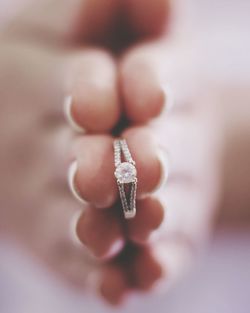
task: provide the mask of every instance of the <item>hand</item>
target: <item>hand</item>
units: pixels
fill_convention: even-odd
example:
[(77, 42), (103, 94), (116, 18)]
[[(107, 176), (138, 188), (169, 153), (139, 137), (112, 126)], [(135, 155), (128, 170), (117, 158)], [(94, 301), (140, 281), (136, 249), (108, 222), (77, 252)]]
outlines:
[[(196, 54), (192, 51), (183, 58), (183, 48), (177, 41), (167, 43), (163, 40), (141, 45), (124, 54), (119, 66), (119, 77), (126, 116), (135, 123), (148, 120), (148, 113), (158, 111), (159, 101), (153, 101), (162, 97), (162, 85), (175, 94), (175, 106), (171, 112), (164, 111), (160, 118), (150, 121), (147, 125), (128, 128), (122, 135), (127, 141), (138, 168), (138, 177), (139, 185), (138, 196), (144, 198), (138, 201), (138, 214), (134, 220), (126, 221), (118, 215), (116, 206), (112, 206), (118, 196), (115, 182), (112, 177), (114, 171), (112, 143), (112, 138), (106, 136), (106, 144), (97, 137), (92, 136), (80, 139), (83, 147), (79, 153), (79, 165), (76, 177), (77, 188), (84, 199), (100, 207), (111, 207), (107, 211), (88, 207), (80, 217), (77, 224), (77, 233), (79, 238), (95, 256), (109, 258), (119, 254), (127, 241), (126, 248), (119, 257), (110, 262), (101, 276), (99, 283), (102, 294), (109, 302), (119, 302), (131, 289), (148, 290), (160, 281), (170, 284), (176, 281), (208, 235), (213, 219), (218, 197), (219, 165), (221, 151), (219, 126), (213, 104), (208, 97), (204, 97), (205, 85), (202, 80), (198, 81), (199, 74), (196, 64)], [(163, 177), (167, 154), (169, 158), (169, 181), (156, 194), (152, 193)], [(172, 97), (170, 92), (165, 92), (166, 104), (169, 105)], [(155, 233), (151, 232), (161, 224), (164, 215), (163, 225)], [(150, 160), (149, 156), (154, 156), (155, 164)], [(94, 139), (92, 148), (89, 142)], [(157, 171), (157, 163), (161, 165)], [(158, 161), (166, 159), (163, 163)]]
[[(5, 118), (1, 121), (6, 131), (2, 137), (2, 172), (5, 179), (2, 190), (1, 201), (6, 210), (2, 212), (4, 224), (2, 228), (11, 229), (37, 254), (47, 261), (50, 265), (69, 279), (79, 284), (85, 284), (89, 271), (97, 274), (101, 291), (104, 297), (112, 303), (119, 302), (131, 288), (142, 290), (151, 288), (167, 271), (166, 282), (186, 264), (186, 259), (196, 242), (209, 224), (212, 213), (210, 204), (200, 215), (196, 213), (209, 197), (196, 189), (196, 185), (182, 177), (192, 177), (191, 182), (197, 182), (201, 176), (207, 179), (207, 174), (214, 176), (216, 164), (208, 173), (201, 173), (198, 160), (208, 168), (203, 154), (197, 153), (197, 159), (188, 158), (188, 164), (182, 164), (181, 149), (170, 147), (177, 139), (162, 138), (159, 143), (163, 148), (168, 149), (173, 163), (168, 195), (167, 205), (178, 209), (179, 214), (171, 219), (172, 209), (167, 213), (169, 226), (161, 231), (157, 244), (130, 246), (126, 248), (120, 258), (100, 266), (90, 260), (82, 248), (73, 246), (66, 230), (73, 213), (78, 211), (79, 207), (71, 198), (67, 191), (65, 173), (68, 162), (76, 157), (80, 160), (77, 180), (82, 196), (96, 206), (111, 206), (117, 196), (117, 190), (113, 178), (112, 137), (107, 135), (95, 135), (83, 137), (75, 140), (63, 121), (61, 106), (62, 100), (62, 77), (67, 79), (65, 92), (72, 94), (72, 116), (85, 131), (97, 132), (111, 130), (120, 117), (120, 100), (117, 95), (116, 80), (121, 84), (125, 113), (135, 123), (148, 121), (159, 114), (163, 107), (162, 82), (155, 59), (161, 62), (163, 71), (174, 81), (183, 76), (174, 66), (170, 73), (167, 63), (177, 65), (183, 62), (180, 46), (167, 58), (159, 53), (163, 46), (153, 45), (155, 53), (149, 53), (146, 60), (140, 55), (150, 51), (151, 47), (142, 47), (130, 52), (123, 60), (120, 66), (120, 76), (117, 78), (116, 63), (107, 50), (93, 49), (76, 49), (72, 52), (63, 48), (54, 48), (54, 40), (48, 45), (52, 48), (48, 50), (42, 41), (51, 42), (42, 34), (55, 34), (56, 42), (63, 44), (69, 43), (71, 38), (78, 38), (83, 35), (73, 28), (69, 31), (61, 31), (62, 27), (46, 29), (45, 24), (41, 21), (42, 27), (33, 27), (40, 32), (25, 33), (25, 28), (13, 27), (2, 42), (1, 57), (1, 73), (6, 74), (2, 81)], [(99, 257), (113, 257), (121, 250), (128, 238), (136, 244), (146, 242), (153, 231), (162, 221), (166, 198), (165, 193), (161, 193), (162, 202), (158, 196), (150, 196), (138, 202), (138, 218), (125, 224), (109, 210), (87, 209), (78, 224), (78, 235), (88, 248)], [(150, 194), (162, 178), (162, 168), (158, 155), (158, 144), (152, 137), (152, 133), (165, 131), (165, 122), (150, 126), (150, 130), (143, 128), (132, 128), (124, 133), (138, 165), (138, 175), (141, 182), (138, 194)], [(169, 129), (180, 129), (178, 133), (182, 142), (189, 142), (187, 151), (203, 150), (203, 143), (189, 138), (187, 130), (193, 122), (197, 127), (197, 134), (208, 136), (206, 143), (214, 144), (214, 137), (206, 131), (205, 114), (198, 118), (193, 112), (178, 115), (178, 108), (171, 123), (169, 116)], [(106, 164), (107, 176), (110, 181), (106, 185), (100, 175), (103, 171), (97, 171), (99, 163), (92, 164), (92, 160), (87, 159), (85, 145), (94, 147), (100, 136), (103, 148), (100, 152), (96, 144), (98, 159)], [(86, 226), (93, 225), (95, 228), (98, 223), (110, 230), (110, 235), (105, 237), (105, 241), (95, 240), (89, 242), (89, 237), (99, 234), (87, 231)], [(8, 64), (13, 64), (14, 59), (20, 70), (18, 77), (22, 84), (19, 90), (14, 86), (14, 94), (9, 91), (12, 84), (13, 71)], [(96, 174), (95, 184), (89, 185), (85, 175), (80, 174), (87, 169), (90, 175)], [(95, 196), (96, 184), (107, 189), (97, 190), (106, 191)], [(30, 61), (34, 59), (33, 74), (29, 72)], [(73, 141), (75, 141), (70, 158), (67, 153)], [(30, 42), (35, 33), (39, 44)], [(191, 211), (195, 212), (183, 219), (183, 214)], [(23, 35), (30, 40), (17, 40), (13, 37), (22, 38)], [(23, 158), (16, 154), (16, 146), (22, 154)], [(108, 113), (102, 112), (103, 107), (108, 108)], [(179, 90), (175, 93), (183, 95), (183, 90)], [(96, 41), (102, 36), (91, 37)], [(86, 167), (86, 160), (90, 162), (90, 167)], [(183, 118), (185, 123), (188, 127), (182, 127)], [(15, 169), (15, 180), (11, 175)], [(16, 218), (18, 211), (22, 218)], [(123, 226), (128, 230), (124, 235)], [(211, 199), (216, 199), (211, 191)], [(141, 69), (134, 73), (133, 68)], [(185, 102), (190, 99), (184, 95)], [(101, 157), (106, 150), (105, 159)], [(113, 245), (118, 239), (120, 244)], [(84, 93), (81, 88), (88, 88)], [(86, 99), (86, 95), (93, 95)], [(141, 144), (146, 141), (145, 147)]]
[[(117, 94), (117, 77), (116, 62), (108, 50), (95, 48), (79, 48), (80, 38), (84, 38), (85, 42), (101, 40), (100, 30), (108, 30), (109, 15), (99, 16), (98, 12), (103, 2), (98, 1), (98, 7), (94, 1), (85, 2), (86, 6), (82, 11), (73, 1), (64, 5), (60, 1), (60, 6), (54, 5), (49, 17), (45, 8), (49, 3), (43, 1), (40, 5), (36, 3), (36, 10), (32, 8), (21, 15), (2, 33), (0, 58), (1, 78), (0, 76), (2, 110), (1, 121), (2, 130), (1, 137), (1, 208), (1, 231), (15, 238), (43, 260), (57, 272), (76, 284), (85, 285), (89, 270), (95, 271), (98, 267), (94, 261), (90, 260), (82, 248), (73, 246), (68, 232), (70, 219), (80, 207), (71, 197), (66, 184), (66, 169), (71, 158), (68, 153), (75, 137), (65, 123), (62, 110), (63, 95), (71, 92), (73, 97), (72, 115), (78, 118), (77, 122), (87, 131), (92, 132), (108, 131), (119, 121), (121, 111), (120, 100)], [(142, 36), (158, 34), (162, 31), (164, 19), (158, 19), (158, 9), (165, 14), (165, 1), (148, 2), (149, 7), (145, 6), (145, 2), (131, 1), (126, 13), (130, 31)], [(148, 144), (148, 159), (154, 171), (154, 181), (141, 186), (141, 193), (153, 189), (160, 175), (160, 164)], [(156, 201), (148, 199), (148, 211), (152, 210), (151, 201), (158, 210), (155, 220), (143, 230), (145, 238), (162, 220), (162, 206)], [(90, 18), (97, 27), (92, 27), (93, 33), (86, 31), (86, 26), (74, 23), (79, 11), (84, 22)], [(136, 237), (137, 227), (131, 226), (131, 236)], [(114, 7), (111, 2), (110, 10), (100, 10), (104, 12), (113, 12)], [(103, 145), (112, 141), (107, 135), (107, 140), (103, 140)], [(152, 14), (155, 3), (156, 15)], [(149, 22), (152, 16), (157, 16), (157, 24), (155, 17)], [(95, 143), (94, 137), (91, 143), (93, 147)], [(57, 14), (59, 8), (62, 14)], [(101, 272), (106, 268), (101, 266)], [(163, 104), (161, 98), (159, 106)], [(147, 214), (142, 217), (147, 219)]]

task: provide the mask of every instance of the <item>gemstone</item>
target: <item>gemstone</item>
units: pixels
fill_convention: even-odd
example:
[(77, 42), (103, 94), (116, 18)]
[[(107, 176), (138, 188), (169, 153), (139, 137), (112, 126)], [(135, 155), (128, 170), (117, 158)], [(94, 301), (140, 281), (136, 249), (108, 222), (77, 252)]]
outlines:
[(128, 162), (123, 162), (117, 167), (115, 172), (115, 176), (120, 183), (130, 183), (135, 181), (136, 175), (136, 169), (134, 165)]

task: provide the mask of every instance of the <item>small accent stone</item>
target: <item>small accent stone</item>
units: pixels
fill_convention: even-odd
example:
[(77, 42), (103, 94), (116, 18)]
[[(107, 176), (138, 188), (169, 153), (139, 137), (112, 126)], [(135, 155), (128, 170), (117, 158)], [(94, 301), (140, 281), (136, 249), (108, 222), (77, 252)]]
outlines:
[(122, 183), (130, 183), (134, 181), (136, 177), (136, 170), (135, 166), (128, 162), (122, 162), (117, 168), (115, 172), (115, 176), (121, 184)]

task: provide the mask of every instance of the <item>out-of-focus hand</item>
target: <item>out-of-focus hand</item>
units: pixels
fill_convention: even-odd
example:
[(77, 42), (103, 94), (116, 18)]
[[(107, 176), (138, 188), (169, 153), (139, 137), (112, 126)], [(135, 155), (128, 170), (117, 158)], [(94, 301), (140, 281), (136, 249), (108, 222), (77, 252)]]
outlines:
[[(139, 46), (126, 53), (119, 63), (108, 50), (88, 47), (79, 48), (80, 43), (98, 42), (117, 50), (139, 37), (158, 35), (163, 29), (167, 14), (166, 1), (130, 1), (124, 2), (122, 7), (117, 6), (117, 1), (106, 2), (103, 10), (104, 1), (87, 1), (82, 8), (80, 1), (60, 3), (50, 1), (36, 6), (39, 16), (32, 9), (19, 18), (4, 32), (1, 43), (0, 70), (2, 103), (1, 172), (4, 178), (1, 183), (1, 204), (2, 209), (1, 228), (16, 235), (51, 266), (70, 280), (81, 285), (95, 277), (94, 287), (111, 303), (118, 303), (131, 290), (150, 290), (159, 279), (168, 282), (174, 280), (171, 276), (179, 275), (201, 239), (206, 235), (213, 213), (215, 191), (209, 188), (215, 183), (218, 149), (214, 135), (208, 127), (213, 113), (204, 97), (193, 98), (192, 89), (195, 95), (202, 86), (198, 83), (194, 91), (189, 77), (195, 78), (196, 73), (192, 73), (194, 56), (190, 54), (183, 55), (181, 46), (171, 41), (168, 46), (162, 42)], [(115, 203), (118, 197), (117, 187), (115, 183), (112, 145), (113, 137), (108, 134), (94, 134), (109, 131), (117, 124), (123, 113), (134, 124), (149, 123), (128, 128), (123, 134), (137, 163), (139, 184), (138, 217), (125, 223)], [(77, 235), (88, 249), (74, 245), (68, 231), (70, 219), (84, 207), (73, 200), (68, 191), (66, 180), (67, 167), (75, 158), (78, 163), (76, 183), (82, 197), (89, 202), (77, 223)], [(81, 129), (92, 134), (80, 136), (70, 130), (63, 117), (62, 110), (63, 95), (67, 95), (68, 113)], [(161, 119), (150, 122), (153, 117), (157, 117), (171, 101), (171, 86), (177, 102), (172, 114), (163, 113)], [(169, 160), (170, 173), (168, 188), (164, 185), (158, 193), (154, 193), (166, 174), (167, 153)], [(122, 40), (118, 41), (114, 26), (119, 25), (119, 34), (123, 34)], [(48, 8), (45, 4), (51, 4), (51, 15), (47, 14)], [(151, 236), (153, 232), (164, 221), (163, 226)], [(213, 160), (207, 159), (214, 150)], [(102, 261), (91, 258), (89, 252)]]
[[(213, 102), (206, 91), (206, 86), (200, 77), (195, 51), (187, 50), (183, 55), (183, 50), (188, 48), (177, 42), (163, 40), (137, 46), (125, 53), (119, 65), (119, 78), (126, 116), (136, 124), (148, 119), (148, 114), (158, 110), (158, 99), (161, 94), (159, 90), (165, 90), (166, 107), (160, 118), (149, 121), (147, 125), (130, 127), (121, 134), (127, 141), (137, 165), (139, 186), (138, 195), (141, 199), (137, 200), (138, 212), (136, 218), (126, 222), (117, 212), (117, 206), (110, 206), (117, 198), (118, 191), (114, 180), (110, 179), (114, 170), (113, 160), (112, 139), (107, 137), (105, 141), (98, 136), (87, 137), (80, 139), (83, 146), (76, 178), (77, 187), (83, 198), (97, 205), (101, 202), (110, 201), (108, 210), (102, 210), (89, 207), (81, 215), (77, 224), (77, 233), (79, 238), (90, 251), (99, 257), (119, 254), (121, 249), (127, 244), (122, 254), (108, 264), (99, 283), (103, 296), (111, 302), (119, 302), (121, 298), (132, 289), (150, 290), (157, 282), (174, 283), (187, 267), (190, 261), (208, 235), (214, 216), (219, 189), (221, 145), (221, 131)], [(166, 169), (170, 170), (168, 184), (163, 184), (157, 192), (153, 192), (166, 174)], [(175, 104), (171, 111), (166, 110), (174, 99)], [(155, 228), (159, 229), (152, 233)]]
[[(90, 258), (88, 253), (82, 247), (74, 246), (68, 230), (71, 218), (82, 206), (75, 202), (68, 190), (66, 175), (69, 163), (75, 158), (79, 159), (80, 172), (79, 177), (82, 193), (92, 205), (105, 207), (113, 205), (117, 196), (112, 169), (111, 157), (112, 135), (94, 135), (94, 133), (109, 132), (118, 122), (121, 115), (121, 100), (117, 86), (119, 82), (116, 60), (108, 50), (89, 47), (90, 42), (99, 42), (116, 49), (139, 37), (158, 35), (163, 29), (167, 14), (167, 5), (165, 1), (124, 1), (122, 7), (117, 7), (117, 1), (92, 1), (85, 1), (83, 7), (81, 1), (49, 1), (37, 2), (12, 22), (1, 34), (0, 67), (1, 111), (1, 177), (1, 231), (17, 239), (34, 253), (47, 262), (53, 269), (62, 274), (75, 283), (85, 285), (90, 273), (99, 273), (103, 283), (112, 283), (102, 289), (107, 300), (111, 302), (118, 302), (129, 287), (123, 282), (124, 272), (120, 270), (126, 256), (131, 257), (129, 268), (136, 266), (131, 271), (137, 273), (143, 263), (147, 276), (140, 275), (134, 281), (134, 286), (140, 289), (145, 288), (143, 281), (147, 277), (146, 287), (148, 288), (160, 277), (161, 268), (151, 255), (150, 248), (131, 248), (135, 253), (125, 251), (123, 257), (118, 263), (102, 265)], [(149, 198), (138, 201), (138, 207), (144, 207), (144, 212), (138, 212), (138, 218), (130, 224), (126, 237), (121, 228), (122, 223), (111, 210), (85, 210), (93, 217), (97, 214), (105, 220), (109, 214), (114, 223), (111, 235), (105, 234), (104, 247), (101, 252), (96, 250), (97, 256), (102, 257), (113, 248), (108, 258), (118, 254), (129, 237), (136, 241), (144, 241), (154, 229), (158, 227), (163, 217), (163, 208), (158, 200)], [(150, 193), (158, 184), (162, 175), (161, 166), (157, 152), (157, 145), (147, 130), (138, 129), (135, 136), (128, 137), (129, 145), (135, 150), (135, 156), (138, 160), (140, 184), (138, 194)], [(71, 103), (70, 112), (80, 128), (93, 134), (81, 137), (76, 135), (65, 122), (63, 114), (63, 100), (65, 95), (71, 95)], [(161, 87), (158, 91), (157, 109), (147, 114), (145, 121), (159, 114), (163, 106), (164, 100)], [(103, 275), (107, 269), (119, 274), (121, 285), (114, 296), (111, 291), (116, 289), (117, 276), (114, 274), (114, 283)], [(123, 30), (124, 38), (122, 42), (118, 42), (115, 30), (114, 25)], [(112, 237), (112, 232), (116, 228), (120, 244), (113, 245), (116, 241), (116, 235)], [(105, 182), (101, 177), (106, 171), (108, 176)], [(101, 188), (97, 192), (93, 189), (94, 183)], [(147, 143), (143, 147), (140, 142), (147, 137)], [(93, 176), (86, 184), (84, 180), (89, 175)], [(107, 155), (107, 167), (103, 166)], [(94, 223), (102, 220), (94, 218)], [(114, 19), (115, 25), (109, 24)]]

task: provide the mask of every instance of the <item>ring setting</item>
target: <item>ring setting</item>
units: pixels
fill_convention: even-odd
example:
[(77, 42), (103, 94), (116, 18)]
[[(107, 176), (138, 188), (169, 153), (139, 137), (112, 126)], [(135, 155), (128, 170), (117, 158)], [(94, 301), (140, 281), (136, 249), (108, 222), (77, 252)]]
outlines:
[(137, 179), (137, 171), (135, 166), (135, 162), (132, 158), (127, 144), (125, 139), (118, 139), (114, 141), (114, 160), (116, 169), (115, 170), (114, 175), (117, 181), (120, 197), (125, 218), (128, 219), (134, 218), (136, 214), (136, 201)]

